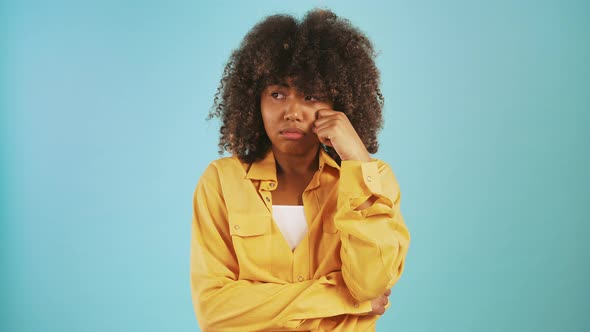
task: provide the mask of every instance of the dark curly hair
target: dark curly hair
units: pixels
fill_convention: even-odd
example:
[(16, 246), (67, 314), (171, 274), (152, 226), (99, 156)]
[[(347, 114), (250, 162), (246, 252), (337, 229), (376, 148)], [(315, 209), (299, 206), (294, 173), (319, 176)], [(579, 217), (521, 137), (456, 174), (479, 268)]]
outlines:
[[(384, 100), (379, 87), (379, 73), (374, 60), (376, 55), (370, 40), (347, 20), (339, 17), (331, 11), (315, 9), (307, 13), (301, 22), (288, 15), (272, 15), (255, 25), (247, 34), (238, 49), (233, 51), (225, 67), (208, 119), (220, 116), (222, 123), (220, 130), (219, 154), (225, 150), (237, 155), (242, 161), (250, 163), (263, 158), (272, 144), (264, 129), (260, 106), (261, 93), (266, 86), (291, 79), (292, 86), (305, 94), (319, 94), (332, 101), (334, 109), (345, 113), (370, 153), (376, 153), (378, 148), (377, 133), (383, 127), (382, 111)], [(332, 147), (322, 146), (339, 164), (340, 158)]]

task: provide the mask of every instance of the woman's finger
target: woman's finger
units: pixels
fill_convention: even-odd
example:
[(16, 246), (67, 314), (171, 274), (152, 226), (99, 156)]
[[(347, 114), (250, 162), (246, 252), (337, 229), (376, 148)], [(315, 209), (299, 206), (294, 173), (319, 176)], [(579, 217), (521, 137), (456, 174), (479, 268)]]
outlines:
[(313, 124), (315, 127), (319, 127), (323, 126), (327, 123), (339, 123), (337, 122), (341, 120), (336, 115), (332, 115), (330, 116), (326, 116), (320, 119), (314, 121)]
[(317, 109), (315, 116), (316, 116), (316, 120), (332, 115), (333, 115), (341, 112), (329, 109), (319, 109), (318, 111)]

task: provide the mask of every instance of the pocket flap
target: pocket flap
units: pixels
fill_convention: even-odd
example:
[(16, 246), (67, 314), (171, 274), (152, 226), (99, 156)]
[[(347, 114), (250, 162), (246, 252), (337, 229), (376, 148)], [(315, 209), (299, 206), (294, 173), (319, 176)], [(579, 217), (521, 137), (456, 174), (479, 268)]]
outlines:
[(241, 217), (233, 216), (230, 220), (230, 234), (242, 237), (256, 236), (270, 233), (271, 229), (271, 220), (269, 216), (250, 216), (239, 216)]

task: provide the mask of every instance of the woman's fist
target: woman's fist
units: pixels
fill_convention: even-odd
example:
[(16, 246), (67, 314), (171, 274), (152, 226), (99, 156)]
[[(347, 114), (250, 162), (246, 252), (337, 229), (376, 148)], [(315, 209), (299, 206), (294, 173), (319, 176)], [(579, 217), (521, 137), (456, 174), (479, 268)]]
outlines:
[(350, 160), (371, 161), (370, 156), (365, 146), (347, 117), (344, 113), (333, 110), (325, 109), (321, 109), (316, 112), (316, 119), (314, 123), (313, 129), (321, 143), (334, 148), (342, 160)]

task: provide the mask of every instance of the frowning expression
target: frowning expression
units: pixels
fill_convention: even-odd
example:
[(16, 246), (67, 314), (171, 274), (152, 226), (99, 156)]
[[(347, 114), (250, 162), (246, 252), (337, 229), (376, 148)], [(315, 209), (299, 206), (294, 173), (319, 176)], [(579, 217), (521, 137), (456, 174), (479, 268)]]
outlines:
[(312, 130), (314, 121), (316, 120), (316, 112), (321, 109), (332, 109), (332, 103), (317, 95), (305, 95), (290, 85), (288, 82), (268, 86), (261, 92), (261, 112), (265, 130), (272, 144), (274, 149), (284, 152), (299, 154), (307, 152), (311, 150), (315, 151), (320, 142), (317, 136)]

